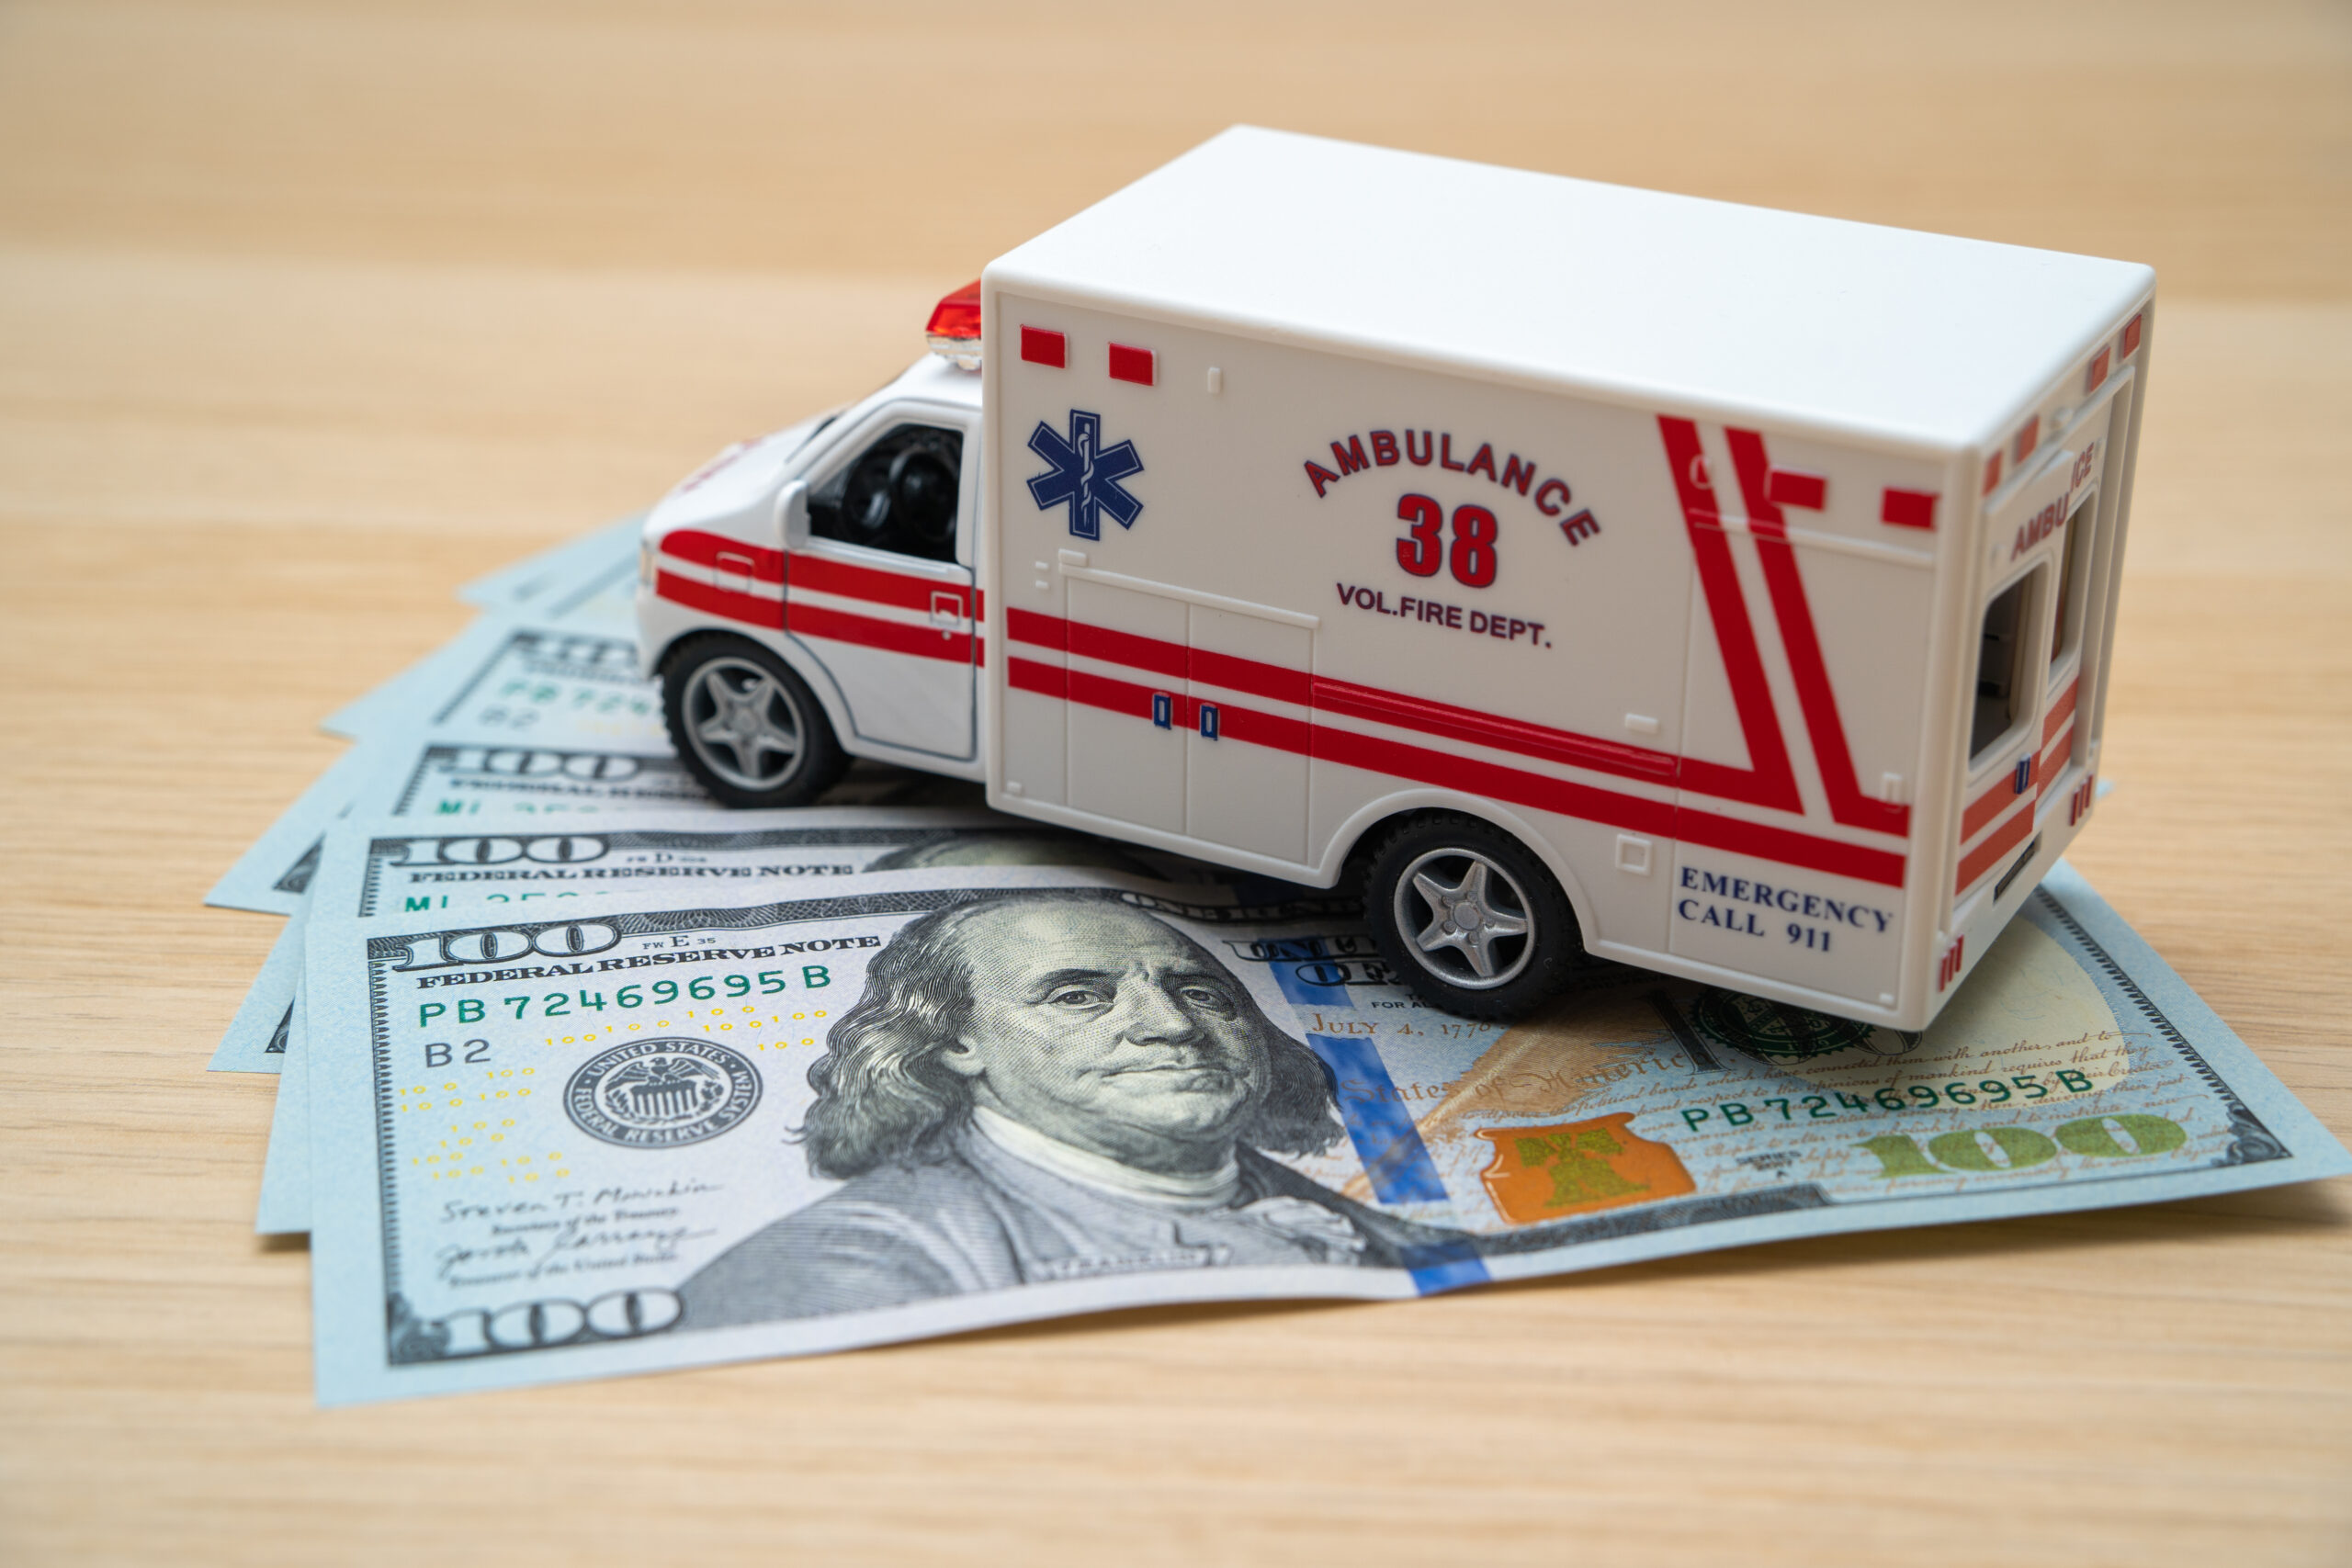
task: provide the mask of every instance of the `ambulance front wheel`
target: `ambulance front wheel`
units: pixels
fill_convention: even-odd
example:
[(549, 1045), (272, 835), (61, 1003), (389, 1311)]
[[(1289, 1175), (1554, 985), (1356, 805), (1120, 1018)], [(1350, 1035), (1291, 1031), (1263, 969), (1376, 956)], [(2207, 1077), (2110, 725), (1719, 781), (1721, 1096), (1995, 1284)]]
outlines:
[(663, 660), (662, 678), (665, 723), (679, 756), (691, 773), (722, 804), (739, 807), (782, 807), (807, 805), (836, 783), (849, 763), (819, 702), (805, 682), (773, 651), (749, 639), (726, 634), (703, 634), (685, 639)]
[(1470, 816), (1433, 812), (1408, 819), (1374, 845), (1366, 869), (1365, 897), (1368, 921), (1386, 964), (1427, 1002), (1461, 1016), (1491, 1020), (1517, 1019), (1564, 987), (1585, 959), (1578, 925), (1566, 895), (1543, 863), (1512, 836)]

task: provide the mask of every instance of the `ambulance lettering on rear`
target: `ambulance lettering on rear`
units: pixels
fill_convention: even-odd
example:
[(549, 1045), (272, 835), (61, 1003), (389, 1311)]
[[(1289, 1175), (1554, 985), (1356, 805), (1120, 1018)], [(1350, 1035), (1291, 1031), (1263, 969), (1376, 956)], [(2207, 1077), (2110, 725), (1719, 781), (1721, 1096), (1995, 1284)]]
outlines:
[(2082, 486), (2096, 469), (2100, 443), (2092, 441), (2074, 462), (2065, 495), (2038, 510), (2035, 514), (2018, 527), (2009, 558), (2012, 562), (2055, 533), (2072, 513)]

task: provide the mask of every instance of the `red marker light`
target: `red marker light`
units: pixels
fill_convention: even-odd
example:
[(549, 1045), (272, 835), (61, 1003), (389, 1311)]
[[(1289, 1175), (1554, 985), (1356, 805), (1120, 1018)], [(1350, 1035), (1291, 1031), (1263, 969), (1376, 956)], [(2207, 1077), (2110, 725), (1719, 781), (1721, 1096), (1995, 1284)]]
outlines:
[(2110, 364), (2110, 350), (2103, 346), (2091, 361), (2086, 376), (2086, 393), (2096, 390), (2108, 378)]
[(977, 280), (942, 298), (935, 306), (925, 329), (931, 352), (953, 358), (967, 368), (978, 367), (981, 332), (980, 283)]
[(2014, 461), (2021, 465), (2037, 447), (2039, 439), (2039, 414), (2030, 418), (2020, 429), (2016, 436), (2014, 446)]
[(1826, 507), (1826, 476), (1800, 471), (1775, 468), (1769, 470), (1766, 486), (1766, 497), (1774, 505), (1819, 511)]
[(1981, 492), (1990, 494), (1999, 485), (2003, 468), (2003, 460), (2001, 452), (1996, 451), (1988, 457), (1984, 466)]
[(1145, 386), (1152, 386), (1155, 381), (1155, 356), (1152, 350), (1114, 343), (1109, 345), (1108, 359), (1108, 373), (1112, 378)]
[(1060, 332), (1023, 325), (1021, 329), (1021, 357), (1024, 362), (1057, 368), (1067, 367), (1067, 337)]
[(1939, 496), (1935, 493), (1890, 487), (1883, 490), (1881, 521), (1892, 525), (1932, 530)]
[(2143, 313), (2134, 315), (2122, 331), (2120, 348), (2120, 356), (2128, 358), (2136, 352), (2142, 340)]

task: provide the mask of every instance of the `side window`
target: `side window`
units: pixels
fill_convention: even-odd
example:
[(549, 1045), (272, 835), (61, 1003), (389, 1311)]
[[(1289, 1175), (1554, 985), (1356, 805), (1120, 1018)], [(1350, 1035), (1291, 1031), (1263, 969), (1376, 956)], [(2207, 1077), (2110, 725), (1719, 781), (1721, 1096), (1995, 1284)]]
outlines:
[(901, 423), (890, 429), (811, 493), (808, 503), (812, 536), (934, 561), (954, 560), (963, 434), (957, 431), (926, 424)]

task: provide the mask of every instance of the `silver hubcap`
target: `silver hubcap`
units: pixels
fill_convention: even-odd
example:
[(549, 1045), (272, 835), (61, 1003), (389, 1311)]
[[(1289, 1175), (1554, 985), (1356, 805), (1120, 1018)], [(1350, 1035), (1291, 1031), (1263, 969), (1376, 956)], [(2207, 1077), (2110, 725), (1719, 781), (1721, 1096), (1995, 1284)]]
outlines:
[(793, 700), (775, 676), (754, 661), (738, 658), (719, 658), (704, 664), (689, 678), (683, 705), (685, 730), (700, 760), (727, 783), (745, 790), (762, 791), (779, 786), (797, 767), (804, 741), (801, 716)]
[(1397, 880), (1394, 895), (1394, 919), (1419, 963), (1448, 984), (1466, 989), (1488, 989), (1507, 984), (1525, 969), (1534, 952), (1533, 921), (1525, 892), (1501, 865), (1473, 851), (1450, 849), (1429, 852), (1413, 861)]

